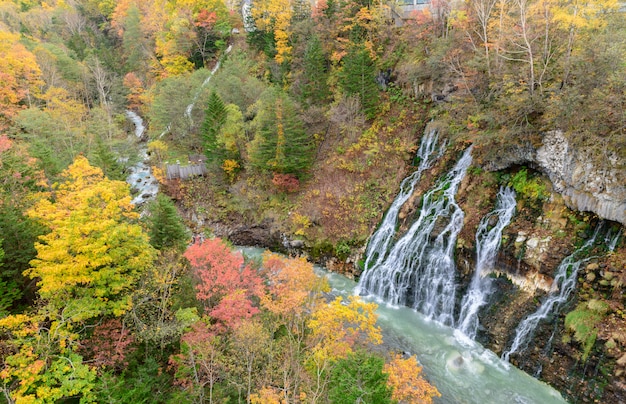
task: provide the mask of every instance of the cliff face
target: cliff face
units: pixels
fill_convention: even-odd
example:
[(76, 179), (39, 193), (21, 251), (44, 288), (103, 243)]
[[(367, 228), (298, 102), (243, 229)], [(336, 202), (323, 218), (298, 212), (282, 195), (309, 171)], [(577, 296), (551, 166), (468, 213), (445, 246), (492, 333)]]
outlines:
[(606, 148), (576, 146), (560, 131), (551, 131), (543, 134), (542, 143), (538, 148), (528, 144), (523, 146), (517, 145), (506, 148), (498, 155), (484, 163), (484, 168), (490, 171), (498, 171), (516, 164), (527, 164), (545, 174), (552, 182), (554, 190), (562, 195), (567, 206), (574, 210), (592, 212), (600, 217), (626, 225), (626, 170), (623, 166), (620, 151)]

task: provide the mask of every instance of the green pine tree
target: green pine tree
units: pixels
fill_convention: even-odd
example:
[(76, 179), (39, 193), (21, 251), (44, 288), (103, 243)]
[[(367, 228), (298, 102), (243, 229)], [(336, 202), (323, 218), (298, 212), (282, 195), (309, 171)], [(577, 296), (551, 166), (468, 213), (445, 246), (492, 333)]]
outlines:
[(150, 204), (149, 209), (150, 214), (149, 221), (149, 230), (150, 244), (157, 249), (161, 250), (171, 248), (183, 250), (189, 239), (188, 233), (178, 213), (174, 204), (169, 197), (162, 194), (158, 194), (155, 200)]
[[(2, 239), (3, 256), (0, 260), (0, 293), (1, 299), (0, 306), (10, 307), (18, 300), (22, 298), (30, 280), (24, 277), (23, 272), (30, 267), (30, 261), (36, 257), (37, 253), (35, 246), (38, 236), (44, 233), (43, 227), (35, 220), (24, 216), (20, 208), (5, 200), (0, 202), (0, 233)], [(31, 299), (32, 296), (25, 296)]]
[(125, 176), (123, 172), (123, 167), (117, 160), (115, 155), (107, 145), (103, 142), (101, 138), (97, 138), (95, 150), (93, 151), (91, 161), (96, 166), (102, 169), (103, 172), (106, 177), (112, 180), (124, 180)]
[(220, 130), (226, 121), (227, 113), (224, 103), (217, 93), (214, 91), (210, 94), (205, 113), (205, 118), (201, 127), (201, 133), (205, 153), (209, 162), (221, 164), (225, 156), (225, 152), (220, 144), (218, 140), (218, 135)]
[(287, 95), (277, 90), (270, 90), (260, 101), (258, 113), (252, 124), (256, 129), (254, 139), (249, 146), (250, 165), (260, 170), (285, 174), (292, 174), (301, 178), (311, 165), (313, 158), (314, 145), (310, 136), (306, 134), (304, 127), (297, 115), (296, 107)]
[(339, 84), (344, 92), (348, 96), (355, 96), (359, 99), (363, 111), (368, 118), (373, 118), (376, 114), (379, 101), (379, 91), (375, 82), (376, 72), (376, 67), (367, 49), (361, 46), (353, 46), (343, 60), (343, 67), (339, 74)]
[(327, 82), (328, 76), (326, 60), (319, 38), (315, 36), (309, 41), (304, 57), (304, 72), (303, 77), (304, 81), (302, 91), (303, 98), (309, 100), (313, 104), (322, 103), (327, 100), (330, 94), (329, 88)]

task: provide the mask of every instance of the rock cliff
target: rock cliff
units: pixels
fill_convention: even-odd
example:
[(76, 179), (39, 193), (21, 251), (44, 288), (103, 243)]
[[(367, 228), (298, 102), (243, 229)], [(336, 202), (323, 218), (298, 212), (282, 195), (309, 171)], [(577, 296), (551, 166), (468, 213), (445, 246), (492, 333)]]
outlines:
[(600, 150), (596, 147), (587, 147), (576, 145), (561, 131), (552, 131), (544, 133), (540, 147), (535, 147), (530, 144), (509, 146), (501, 151), (498, 155), (486, 160), (483, 168), (493, 172), (518, 164), (527, 164), (546, 174), (553, 185), (555, 191), (562, 195), (567, 206), (575, 210), (592, 212), (600, 217), (626, 225), (626, 170), (619, 151), (606, 148)]

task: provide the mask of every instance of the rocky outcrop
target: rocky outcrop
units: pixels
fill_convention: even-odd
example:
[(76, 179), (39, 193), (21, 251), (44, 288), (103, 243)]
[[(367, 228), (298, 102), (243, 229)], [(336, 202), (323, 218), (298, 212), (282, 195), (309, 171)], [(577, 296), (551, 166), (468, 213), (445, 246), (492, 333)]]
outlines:
[(619, 166), (621, 162), (618, 152), (614, 150), (604, 150), (601, 156), (589, 149), (574, 146), (562, 131), (550, 131), (543, 135), (542, 144), (538, 147), (534, 147), (530, 144), (520, 145), (513, 145), (494, 156), (483, 164), (483, 168), (492, 171), (501, 170), (515, 164), (527, 164), (547, 175), (553, 185), (555, 191), (562, 195), (567, 205), (575, 210), (592, 212), (602, 218), (619, 222), (626, 226), (626, 170)]

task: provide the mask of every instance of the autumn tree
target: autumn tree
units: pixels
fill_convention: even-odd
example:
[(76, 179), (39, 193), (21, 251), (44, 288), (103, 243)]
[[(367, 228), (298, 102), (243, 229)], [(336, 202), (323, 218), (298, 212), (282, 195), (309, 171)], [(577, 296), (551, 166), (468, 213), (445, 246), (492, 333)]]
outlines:
[(342, 297), (338, 297), (328, 304), (318, 307), (312, 314), (307, 324), (311, 330), (308, 341), (310, 353), (307, 359), (307, 366), (312, 374), (314, 382), (310, 389), (310, 393), (314, 398), (319, 399), (324, 396), (329, 382), (330, 370), (335, 362), (346, 357), (354, 352), (355, 347), (363, 347), (369, 344), (380, 344), (382, 340), (381, 329), (375, 325), (377, 318), (375, 311), (377, 305), (373, 303), (367, 303), (354, 296), (350, 296), (348, 302), (344, 302)]
[(270, 333), (259, 319), (254, 318), (243, 320), (236, 325), (233, 331), (232, 338), (232, 347), (235, 365), (231, 371), (231, 376), (229, 380), (237, 389), (240, 396), (245, 392), (245, 396), (248, 401), (254, 388), (259, 388), (261, 383), (264, 379), (265, 373), (272, 369), (268, 365), (270, 356), (272, 352), (272, 337)]
[(140, 275), (154, 260), (154, 251), (148, 242), (148, 238), (139, 225), (132, 222), (139, 217), (130, 201), (129, 189), (127, 183), (106, 179), (101, 170), (90, 165), (86, 158), (79, 156), (61, 175), (62, 181), (54, 188), (51, 200), (45, 199), (37, 203), (29, 212), (30, 216), (39, 220), (50, 229), (50, 233), (40, 236), (40, 242), (36, 244), (37, 258), (31, 261), (32, 268), (26, 272), (31, 277), (38, 278), (39, 294), (45, 301), (51, 320), (73, 323), (81, 322), (100, 315), (120, 316), (130, 307), (130, 291)]
[(392, 399), (401, 404), (418, 404), (431, 404), (434, 397), (440, 397), (441, 395), (435, 387), (427, 382), (421, 375), (422, 367), (419, 365), (415, 356), (404, 358), (400, 354), (395, 354), (389, 362), (385, 363), (384, 367), (384, 371), (388, 376), (388, 386), (393, 390)]
[(293, 5), (291, 0), (263, 0), (262, 1), (253, 3), (252, 14), (257, 29), (266, 32), (272, 32), (274, 43), (276, 53), (274, 57), (277, 63), (282, 64), (291, 60), (292, 47), (290, 43), (290, 38), (291, 22), (293, 15)]
[(274, 384), (281, 387), (283, 399), (287, 401), (297, 400), (304, 385), (308, 379), (303, 363), (306, 357), (305, 342), (308, 331), (307, 324), (310, 318), (310, 313), (323, 304), (322, 293), (329, 290), (326, 280), (314, 273), (313, 265), (302, 258), (289, 258), (273, 253), (267, 252), (263, 254), (262, 273), (267, 282), (268, 286), (261, 298), (262, 307), (271, 314), (271, 331), (280, 337), (275, 338), (273, 352), (280, 376)]
[[(170, 365), (175, 369), (175, 376), (177, 383), (193, 398), (194, 402), (202, 403), (207, 402), (214, 403), (214, 389), (217, 384), (225, 379), (228, 363), (225, 356), (225, 343), (222, 338), (210, 329), (210, 326), (205, 319), (197, 321), (181, 338), (181, 350), (179, 354), (172, 355), (169, 360)], [(205, 391), (208, 387), (208, 398)]]
[(41, 78), (41, 71), (37, 63), (35, 56), (20, 43), (20, 35), (8, 32), (1, 28), (0, 30), (0, 129), (5, 129), (12, 121), (18, 111), (34, 101), (33, 97), (37, 97), (39, 93), (39, 87), (42, 83)]
[(262, 282), (256, 271), (244, 263), (242, 254), (232, 252), (228, 246), (219, 238), (215, 238), (196, 243), (189, 247), (184, 255), (189, 261), (200, 282), (196, 285), (197, 298), (203, 302), (209, 315), (228, 327), (236, 326), (242, 319), (249, 318), (259, 311), (250, 298), (262, 294)]
[(148, 346), (157, 348), (162, 351), (177, 341), (186, 329), (199, 319), (197, 303), (193, 295), (193, 289), (190, 285), (191, 276), (185, 259), (177, 250), (167, 249), (159, 252), (157, 259), (142, 275), (132, 295), (132, 307), (125, 317), (129, 327), (137, 340)]

